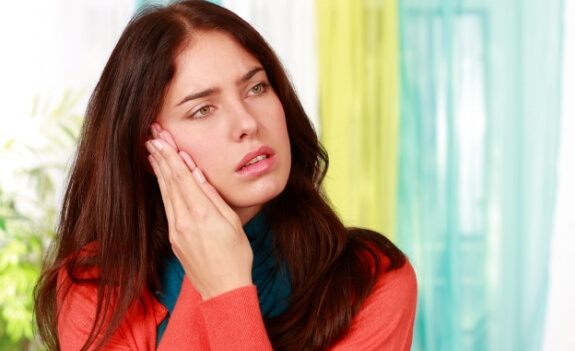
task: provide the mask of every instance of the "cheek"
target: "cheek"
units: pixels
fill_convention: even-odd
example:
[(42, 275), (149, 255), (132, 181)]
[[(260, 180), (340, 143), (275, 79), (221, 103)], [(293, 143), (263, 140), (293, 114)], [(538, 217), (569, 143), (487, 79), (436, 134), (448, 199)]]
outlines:
[(283, 107), (278, 99), (275, 103), (271, 104), (269, 108), (262, 115), (266, 117), (262, 119), (262, 123), (267, 125), (268, 130), (275, 138), (287, 136), (287, 129), (285, 113)]
[(203, 171), (207, 171), (212, 168), (215, 158), (210, 156), (215, 152), (210, 142), (211, 138), (191, 137), (191, 133), (183, 131), (174, 131), (172, 133), (179, 149), (189, 154), (199, 168), (200, 167)]
[[(290, 143), (288, 130), (287, 127), (287, 123), (284, 116), (281, 120), (277, 121), (275, 128), (276, 128), (277, 137), (282, 139), (281, 140), (287, 145), (288, 150), (290, 148), (289, 143)], [(286, 146), (285, 144), (284, 147)]]

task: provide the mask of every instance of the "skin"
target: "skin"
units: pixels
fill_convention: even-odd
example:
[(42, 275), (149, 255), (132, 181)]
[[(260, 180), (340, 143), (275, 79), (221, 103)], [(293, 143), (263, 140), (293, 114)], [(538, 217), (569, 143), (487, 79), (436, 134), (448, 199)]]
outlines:
[[(291, 160), (289, 141), (283, 107), (272, 88), (260, 62), (227, 35), (219, 32), (198, 33), (176, 59), (176, 73), (168, 89), (161, 112), (151, 128), (152, 139), (146, 143), (150, 163), (158, 180), (168, 221), (170, 241), (174, 252), (184, 267), (186, 275), (204, 300), (237, 288), (252, 284), (251, 273), (253, 254), (242, 226), (260, 210), (264, 204), (279, 194), (285, 187), (289, 175)], [(266, 169), (248, 174), (237, 171), (249, 153), (259, 150), (262, 146), (272, 151), (269, 160), (262, 161)]]
[[(209, 32), (196, 34), (191, 42), (176, 59), (176, 74), (168, 90), (163, 107), (156, 121), (172, 135), (180, 150), (187, 152), (202, 170), (209, 181), (245, 223), (259, 211), (263, 205), (282, 191), (287, 183), (291, 162), (289, 141), (283, 107), (272, 88), (260, 62), (227, 35), (219, 32)], [(275, 152), (277, 161), (272, 170), (261, 176), (255, 178), (238, 175), (236, 168), (245, 155), (262, 146), (271, 147)], [(210, 90), (213, 92), (188, 101), (185, 97)], [(252, 74), (247, 80), (245, 74)]]

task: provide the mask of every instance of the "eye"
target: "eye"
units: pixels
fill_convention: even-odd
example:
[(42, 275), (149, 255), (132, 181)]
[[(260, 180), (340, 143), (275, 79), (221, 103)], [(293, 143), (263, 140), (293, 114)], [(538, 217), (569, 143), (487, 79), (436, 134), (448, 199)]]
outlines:
[(263, 82), (260, 82), (252, 87), (249, 91), (248, 95), (251, 96), (256, 95), (260, 95), (265, 92), (266, 88), (267, 88), (268, 84)]
[(210, 105), (205, 105), (196, 110), (192, 115), (192, 119), (202, 119), (207, 117), (214, 109), (214, 107)]

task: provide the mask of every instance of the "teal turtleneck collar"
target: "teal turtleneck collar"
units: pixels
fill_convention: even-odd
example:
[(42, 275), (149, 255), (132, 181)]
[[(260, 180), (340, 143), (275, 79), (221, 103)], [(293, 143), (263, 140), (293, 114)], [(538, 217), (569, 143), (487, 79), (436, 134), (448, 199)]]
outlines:
[[(253, 253), (252, 279), (257, 288), (259, 302), (262, 314), (265, 319), (277, 316), (286, 310), (291, 292), (291, 286), (287, 266), (279, 263), (273, 253), (273, 235), (264, 215), (261, 211), (243, 227), (251, 246)], [(185, 273), (181, 264), (174, 254), (165, 258), (162, 264), (160, 276), (161, 291), (156, 293), (157, 298), (168, 310), (167, 316), (158, 328), (157, 342), (159, 342), (166, 328), (180, 292)]]

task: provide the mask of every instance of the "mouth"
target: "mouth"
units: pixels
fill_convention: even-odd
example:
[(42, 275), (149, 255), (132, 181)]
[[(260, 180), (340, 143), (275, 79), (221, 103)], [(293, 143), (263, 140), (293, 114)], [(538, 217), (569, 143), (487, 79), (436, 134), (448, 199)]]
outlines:
[(250, 152), (243, 157), (236, 168), (236, 172), (243, 172), (248, 170), (261, 162), (269, 159), (274, 156), (274, 150), (267, 146), (263, 146), (255, 151)]
[(243, 166), (242, 165), (242, 169), (243, 169), (251, 165), (261, 161), (265, 159), (267, 159), (268, 156), (266, 155), (258, 155)]

